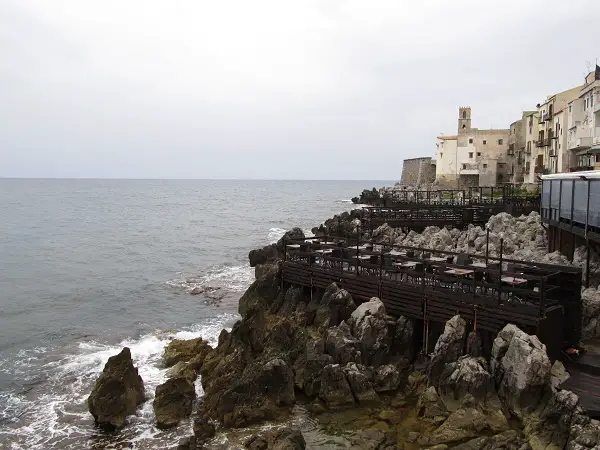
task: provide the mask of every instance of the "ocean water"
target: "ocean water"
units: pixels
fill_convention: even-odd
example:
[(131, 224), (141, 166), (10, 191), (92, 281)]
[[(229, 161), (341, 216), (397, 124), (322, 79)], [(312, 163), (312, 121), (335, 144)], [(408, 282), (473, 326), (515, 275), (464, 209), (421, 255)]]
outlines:
[[(237, 299), (253, 279), (253, 270), (247, 264), (248, 251), (275, 241), (294, 225), (309, 230), (334, 214), (353, 208), (349, 199), (364, 189), (386, 184), (380, 181), (233, 181), (199, 180), (26, 180), (0, 179), (0, 449), (167, 448), (191, 432), (188, 421), (171, 431), (160, 431), (153, 426), (152, 400), (155, 387), (166, 379), (160, 354), (170, 339), (202, 336), (215, 344), (220, 330), (229, 327), (237, 319)], [(85, 402), (108, 357), (127, 345), (145, 383), (148, 399), (122, 432), (110, 436), (97, 430)], [(190, 295), (191, 289), (201, 287), (211, 294)], [(197, 382), (198, 395), (203, 394)]]

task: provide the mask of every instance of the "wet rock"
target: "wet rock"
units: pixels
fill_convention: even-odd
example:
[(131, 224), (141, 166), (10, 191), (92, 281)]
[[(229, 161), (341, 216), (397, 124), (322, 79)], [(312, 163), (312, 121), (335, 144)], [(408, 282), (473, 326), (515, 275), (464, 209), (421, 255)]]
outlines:
[(312, 324), (317, 328), (324, 329), (338, 325), (349, 318), (352, 313), (356, 308), (354, 301), (347, 291), (339, 288), (335, 283), (330, 284), (321, 298), (315, 297), (309, 304), (307, 308), (307, 313), (313, 316)]
[(600, 335), (600, 286), (596, 288), (592, 287), (582, 290), (582, 338), (585, 339), (591, 338)]
[(375, 391), (369, 379), (370, 374), (372, 376), (365, 367), (354, 363), (348, 363), (343, 369), (355, 399), (362, 405), (370, 404), (379, 402), (379, 397)]
[(374, 390), (379, 393), (384, 392), (388, 392), (397, 390), (400, 384), (402, 378), (402, 374), (397, 365), (393, 364), (389, 364), (385, 365), (379, 366), (374, 369), (373, 384)]
[(251, 437), (245, 442), (244, 447), (253, 450), (302, 450), (306, 448), (306, 444), (303, 436), (300, 430), (287, 427), (267, 430)]
[(109, 358), (88, 399), (88, 407), (90, 412), (94, 417), (96, 424), (102, 427), (110, 429), (118, 429), (125, 425), (126, 416), (134, 414), (138, 405), (145, 400), (144, 385), (142, 380), (133, 364), (129, 348), (125, 347), (119, 354)]
[(414, 321), (411, 319), (401, 315), (396, 321), (395, 326), (390, 354), (396, 356), (402, 357), (412, 361), (414, 357), (414, 346), (413, 342), (414, 326)]
[(417, 403), (417, 412), (418, 416), (429, 420), (436, 424), (444, 422), (449, 415), (448, 410), (436, 391), (435, 387), (431, 386), (421, 394)]
[(428, 379), (424, 373), (417, 371), (409, 373), (404, 391), (404, 395), (411, 397), (417, 397), (421, 395), (427, 389)]
[[(530, 336), (516, 327), (509, 330), (512, 337), (504, 354), (496, 368), (497, 372), (495, 375), (499, 385), (498, 392), (499, 397), (511, 413), (522, 419), (524, 415), (534, 410), (541, 400), (545, 386), (549, 382), (551, 365), (544, 346), (536, 336)], [(505, 342), (504, 335), (500, 338), (501, 332), (494, 342), (494, 347), (492, 351), (494, 358), (503, 353), (504, 343), (497, 346), (497, 341), (501, 340)]]
[(196, 395), (194, 386), (190, 380), (184, 377), (171, 378), (161, 385), (157, 386), (153, 406), (156, 417), (158, 428), (168, 428), (176, 426), (180, 420), (190, 415), (192, 411), (192, 405)]
[(390, 349), (391, 339), (388, 335), (388, 327), (386, 318), (385, 307), (379, 298), (372, 298), (371, 300), (362, 304), (354, 310), (348, 322), (353, 336), (358, 340), (360, 346), (361, 356), (363, 364), (370, 366), (377, 366), (384, 363), (389, 353)]
[(248, 255), (249, 261), (251, 267), (256, 267), (259, 265), (271, 264), (283, 257), (286, 243), (289, 244), (292, 239), (302, 239), (305, 237), (304, 233), (301, 229), (297, 227), (287, 231), (284, 235), (276, 244), (272, 244), (259, 249), (251, 250)]
[(458, 314), (447, 321), (443, 332), (438, 339), (434, 348), (427, 370), (427, 374), (431, 383), (437, 385), (440, 377), (446, 364), (457, 361), (460, 356), (462, 356), (466, 330), (466, 322)]
[(295, 387), (303, 391), (310, 399), (318, 396), (320, 390), (321, 376), (324, 367), (333, 363), (333, 359), (329, 354), (324, 354), (325, 346), (324, 339), (317, 339), (306, 342), (305, 351), (296, 361), (294, 365)]
[(344, 365), (351, 362), (360, 363), (362, 358), (359, 348), (359, 343), (351, 334), (349, 326), (343, 321), (339, 326), (330, 328), (326, 332), (325, 347), (327, 354), (331, 355), (335, 363)]
[(192, 382), (196, 381), (197, 375), (196, 371), (186, 363), (182, 361), (180, 361), (177, 363), (168, 370), (166, 374), (167, 378), (171, 378), (182, 377), (188, 378)]
[(212, 349), (208, 343), (201, 338), (197, 338), (195, 339), (185, 340), (173, 339), (166, 347), (163, 356), (165, 366), (170, 367), (180, 362), (187, 362), (193, 358), (197, 358), (197, 364), (204, 359), (204, 358)]
[(507, 430), (507, 431), (491, 436), (478, 437), (467, 442), (453, 447), (454, 450), (495, 450), (499, 449), (510, 450), (516, 450), (529, 449), (526, 439), (515, 430)]
[(562, 362), (557, 359), (553, 364), (551, 368), (550, 375), (550, 381), (551, 387), (555, 389), (570, 378), (569, 374), (566, 370)]
[(448, 444), (461, 442), (478, 436), (487, 433), (497, 433), (505, 431), (509, 429), (508, 421), (502, 416), (499, 421), (497, 416), (493, 417), (489, 417), (480, 403), (476, 401), (473, 397), (467, 394), (464, 399), (459, 409), (453, 412), (443, 424), (438, 429), (434, 431), (429, 440), (430, 444)]
[(471, 331), (467, 337), (466, 353), (472, 357), (479, 357), (483, 355), (483, 348), (480, 336), (478, 334), (476, 331)]
[(195, 439), (197, 444), (203, 444), (207, 442), (212, 439), (215, 435), (215, 426), (211, 423), (207, 421), (200, 418), (195, 418), (193, 424), (193, 430)]
[(354, 397), (350, 385), (342, 368), (339, 364), (326, 365), (322, 372), (319, 396), (330, 408), (338, 408), (350, 406), (354, 404)]
[(446, 365), (439, 381), (439, 391), (445, 395), (450, 395), (456, 399), (462, 398), (465, 394), (470, 394), (477, 399), (484, 400), (490, 394), (494, 392), (494, 381), (492, 376), (489, 371), (489, 367), (487, 361), (482, 358), (476, 358), (469, 356), (463, 356), (457, 361)]

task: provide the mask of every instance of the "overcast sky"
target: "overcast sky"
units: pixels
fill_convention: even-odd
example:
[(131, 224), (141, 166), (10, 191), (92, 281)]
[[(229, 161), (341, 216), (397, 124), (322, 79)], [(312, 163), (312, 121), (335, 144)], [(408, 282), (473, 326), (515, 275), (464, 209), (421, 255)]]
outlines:
[(459, 105), (472, 106), (473, 126), (504, 128), (551, 93), (581, 84), (588, 64), (600, 56), (598, 33), (600, 0), (507, 0), (501, 1), (449, 0), (271, 0), (154, 1), (150, 0), (0, 0), (0, 177), (240, 178), (301, 179), (399, 179), (403, 158), (434, 155), (436, 134), (455, 132)]

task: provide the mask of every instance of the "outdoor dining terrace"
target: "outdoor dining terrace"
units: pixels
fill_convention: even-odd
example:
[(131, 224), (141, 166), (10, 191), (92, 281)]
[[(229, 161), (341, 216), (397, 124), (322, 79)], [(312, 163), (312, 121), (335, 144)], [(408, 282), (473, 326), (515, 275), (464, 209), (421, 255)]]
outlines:
[(397, 245), (381, 242), (328, 236), (324, 237), (286, 240), (283, 266), (283, 281), (313, 289), (326, 289), (332, 281), (349, 291), (355, 300), (362, 302), (376, 296), (383, 301), (389, 314), (396, 316), (404, 315), (416, 319), (444, 322), (457, 313), (488, 331), (497, 332), (507, 323), (515, 323), (536, 334), (543, 336), (546, 343), (558, 349), (579, 339), (581, 306), (581, 269), (520, 261), (503, 258), (501, 241), (499, 256), (460, 253)]

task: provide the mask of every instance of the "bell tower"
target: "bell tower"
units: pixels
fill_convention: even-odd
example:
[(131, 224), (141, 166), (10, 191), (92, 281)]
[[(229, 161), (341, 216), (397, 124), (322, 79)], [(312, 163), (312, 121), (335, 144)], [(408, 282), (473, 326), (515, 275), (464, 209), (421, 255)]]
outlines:
[(471, 131), (471, 107), (459, 107), (458, 131), (458, 135), (472, 132)]

